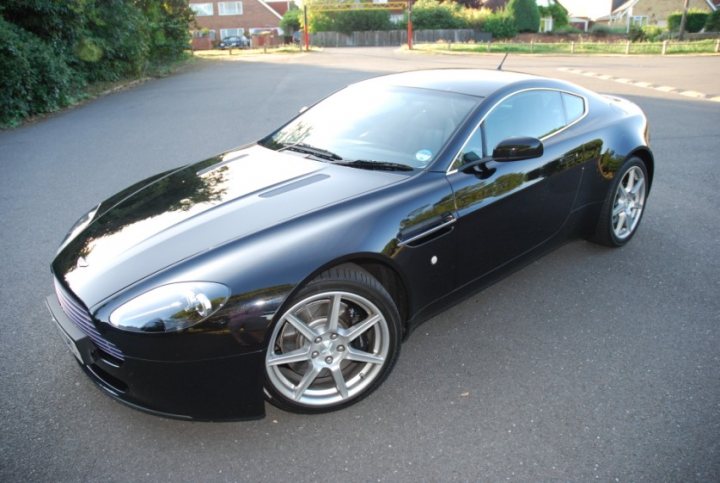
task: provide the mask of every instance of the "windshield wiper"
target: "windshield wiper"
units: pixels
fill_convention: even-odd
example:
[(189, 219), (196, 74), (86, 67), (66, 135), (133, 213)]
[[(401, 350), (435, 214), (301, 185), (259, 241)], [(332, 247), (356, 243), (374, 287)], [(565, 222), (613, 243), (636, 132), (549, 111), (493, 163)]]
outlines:
[(320, 148), (303, 143), (295, 143), (293, 144), (285, 144), (279, 151), (287, 150), (291, 150), (299, 152), (334, 161), (340, 161), (344, 158), (330, 151)]
[(388, 162), (367, 160), (357, 160), (353, 161), (347, 161), (332, 163), (339, 165), (353, 167), (363, 169), (393, 171), (412, 171), (413, 168), (404, 164)]

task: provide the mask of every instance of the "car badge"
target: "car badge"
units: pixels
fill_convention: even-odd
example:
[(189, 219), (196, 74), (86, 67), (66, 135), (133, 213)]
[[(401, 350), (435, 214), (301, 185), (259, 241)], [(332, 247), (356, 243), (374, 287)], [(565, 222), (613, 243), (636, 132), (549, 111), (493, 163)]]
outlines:
[(83, 268), (88, 267), (88, 263), (85, 257), (79, 257), (77, 261), (76, 267), (79, 268)]

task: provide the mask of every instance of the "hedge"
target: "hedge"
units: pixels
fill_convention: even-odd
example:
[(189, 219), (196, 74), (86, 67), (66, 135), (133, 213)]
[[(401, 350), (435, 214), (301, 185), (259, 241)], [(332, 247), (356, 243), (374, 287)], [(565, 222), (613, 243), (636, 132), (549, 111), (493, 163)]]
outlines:
[(142, 75), (149, 67), (179, 59), (189, 43), (189, 25), (194, 17), (185, 0), (65, 0), (4, 0), (0, 7), (0, 122), (0, 127), (14, 126), (26, 117), (55, 110), (67, 105), (83, 93), (83, 89), (89, 82), (110, 81)]
[[(690, 33), (699, 32), (706, 24), (708, 13), (704, 11), (695, 9), (689, 9), (687, 15), (685, 30)], [(674, 12), (668, 16), (668, 29), (671, 31), (679, 31), (682, 16), (682, 12)]]

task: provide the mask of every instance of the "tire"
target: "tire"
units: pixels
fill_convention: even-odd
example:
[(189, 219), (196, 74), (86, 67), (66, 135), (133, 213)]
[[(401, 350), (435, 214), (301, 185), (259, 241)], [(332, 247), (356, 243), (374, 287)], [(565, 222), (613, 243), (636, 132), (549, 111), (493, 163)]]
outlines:
[(361, 400), (377, 388), (390, 373), (399, 354), (401, 337), (400, 317), (394, 301), (381, 284), (367, 272), (354, 265), (343, 265), (323, 273), (304, 287), (292, 300), (276, 322), (267, 348), (265, 360), (265, 386), (269, 401), (278, 408), (301, 413), (321, 413), (344, 408)]
[(618, 172), (614, 179), (600, 213), (595, 233), (591, 241), (611, 247), (620, 247), (629, 242), (637, 231), (644, 212), (644, 207), (648, 192), (648, 176), (646, 166), (641, 159), (634, 157), (628, 159)]

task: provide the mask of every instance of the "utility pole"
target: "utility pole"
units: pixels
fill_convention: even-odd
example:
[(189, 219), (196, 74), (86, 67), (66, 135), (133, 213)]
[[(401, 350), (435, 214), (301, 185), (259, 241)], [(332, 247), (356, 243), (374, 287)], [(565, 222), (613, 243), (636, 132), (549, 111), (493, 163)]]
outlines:
[(412, 8), (413, 0), (407, 0), (407, 14), (408, 18), (407, 29), (407, 41), (408, 49), (412, 51), (413, 45), (413, 35), (412, 12)]
[(303, 28), (304, 26), (303, 32), (305, 51), (309, 51), (309, 35), (308, 18), (307, 5), (304, 5), (303, 7), (304, 23)]
[(684, 38), (685, 31), (689, 4), (689, 0), (684, 0), (684, 5), (683, 12), (679, 29), (679, 33), (678, 40), (683, 40)]

